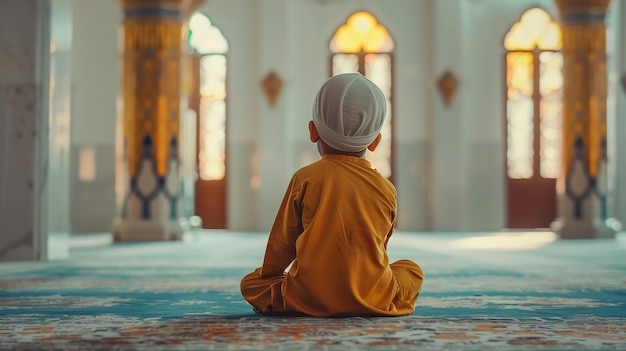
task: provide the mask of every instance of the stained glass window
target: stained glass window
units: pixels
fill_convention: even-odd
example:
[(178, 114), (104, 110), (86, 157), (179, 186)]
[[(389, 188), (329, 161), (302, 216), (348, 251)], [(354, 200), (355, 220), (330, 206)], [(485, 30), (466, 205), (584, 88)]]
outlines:
[(533, 178), (536, 174), (545, 178), (557, 178), (560, 169), (561, 157), (562, 90), (563, 86), (562, 73), (561, 34), (558, 24), (550, 19), (549, 15), (541, 9), (535, 8), (525, 12), (520, 21), (514, 24), (504, 40), (504, 46), (509, 51), (506, 56), (507, 126), (507, 166), (509, 178), (518, 179)]
[(229, 48), (228, 43), (218, 28), (212, 25), (209, 19), (200, 13), (196, 13), (190, 18), (188, 43), (197, 54), (201, 54), (200, 65), (200, 109), (198, 119), (199, 140), (198, 145), (198, 172), (201, 179), (206, 180), (218, 180), (224, 178), (225, 174), (226, 122), (226, 84), (227, 62), (226, 54)]
[(207, 17), (200, 13), (194, 13), (190, 19), (189, 24), (188, 43), (198, 54), (226, 54), (229, 49), (228, 43), (219, 28), (215, 27)]
[(533, 173), (533, 158), (534, 154), (533, 145), (534, 138), (533, 129), (533, 57), (531, 53), (523, 52), (512, 52), (507, 55), (507, 131), (508, 135), (507, 144), (508, 173), (510, 178), (531, 178)]
[(366, 157), (383, 176), (391, 179), (392, 173), (392, 142), (393, 138), (391, 97), (392, 93), (392, 52), (394, 48), (394, 43), (387, 30), (384, 26), (378, 23), (374, 16), (366, 12), (357, 12), (348, 18), (345, 24), (339, 27), (330, 42), (331, 60), (331, 75), (354, 72), (359, 72), (371, 80), (380, 87), (386, 97), (387, 103), (387, 114), (381, 133), (383, 138), (374, 152), (367, 151)]
[(563, 58), (561, 52), (543, 52), (539, 54), (540, 70), (540, 83), (539, 83), (541, 99), (540, 110), (540, 129), (541, 133), (540, 138), (540, 173), (543, 178), (557, 178), (559, 174), (561, 162), (562, 104), (562, 97), (563, 79), (562, 74)]

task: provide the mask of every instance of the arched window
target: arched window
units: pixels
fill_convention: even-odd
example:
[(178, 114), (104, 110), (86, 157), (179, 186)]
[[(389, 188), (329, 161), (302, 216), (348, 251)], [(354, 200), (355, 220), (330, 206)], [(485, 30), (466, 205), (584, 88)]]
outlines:
[(200, 179), (207, 180), (218, 180), (223, 178), (225, 174), (225, 155), (226, 135), (225, 131), (226, 117), (226, 83), (227, 63), (226, 54), (229, 48), (228, 43), (218, 28), (212, 25), (209, 19), (204, 14), (196, 13), (190, 18), (188, 42), (190, 46), (199, 57), (200, 79), (200, 103), (198, 117), (198, 171)]
[(392, 104), (393, 56), (394, 43), (386, 28), (377, 22), (376, 18), (367, 12), (357, 12), (350, 16), (346, 22), (335, 33), (330, 42), (331, 60), (331, 75), (353, 72), (358, 72), (370, 79), (381, 88), (387, 98), (387, 115), (381, 132), (383, 137), (377, 149), (373, 152), (367, 151), (366, 157), (371, 162), (373, 167), (380, 171), (383, 176), (391, 179), (393, 166), (392, 159), (393, 131), (393, 108)]
[(559, 175), (561, 161), (562, 93), (563, 86), (562, 73), (563, 58), (561, 52), (561, 32), (557, 23), (551, 20), (546, 12), (535, 7), (524, 13), (519, 22), (515, 23), (505, 37), (504, 45), (508, 52), (506, 56), (507, 119), (508, 133), (507, 165), (509, 178), (524, 179), (530, 178), (537, 174), (545, 178), (555, 178)]
[(506, 121), (505, 125), (507, 201), (507, 228), (549, 228), (556, 215), (556, 179), (560, 174), (562, 141), (562, 103), (563, 83), (562, 74), (563, 58), (560, 51), (562, 42), (560, 27), (546, 12), (538, 8), (534, 8), (525, 12), (505, 36), (504, 45), (506, 51)]
[(221, 229), (226, 228), (226, 162), (227, 152), (226, 148), (227, 94), (226, 80), (227, 76), (227, 54), (229, 47), (227, 40), (218, 28), (214, 26), (206, 16), (200, 13), (196, 13), (190, 18), (189, 27), (188, 42), (193, 51), (190, 62), (193, 87), (190, 95), (189, 108), (195, 111), (197, 118), (197, 169), (198, 177), (195, 184), (194, 213), (202, 219), (203, 228)]

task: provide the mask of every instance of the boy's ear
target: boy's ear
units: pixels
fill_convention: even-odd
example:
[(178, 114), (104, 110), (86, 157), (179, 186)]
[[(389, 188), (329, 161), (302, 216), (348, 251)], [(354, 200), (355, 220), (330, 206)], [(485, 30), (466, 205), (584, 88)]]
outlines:
[(379, 133), (372, 143), (367, 147), (368, 150), (373, 151), (376, 149), (380, 142), (382, 137), (383, 136)]
[(309, 121), (308, 128), (309, 128), (310, 138), (311, 142), (315, 143), (320, 139), (319, 136), (319, 135), (313, 121)]

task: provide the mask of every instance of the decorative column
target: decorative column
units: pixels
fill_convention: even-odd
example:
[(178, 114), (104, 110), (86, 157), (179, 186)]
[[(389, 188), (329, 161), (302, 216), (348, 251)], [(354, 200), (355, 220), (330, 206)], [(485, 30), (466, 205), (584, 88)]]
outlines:
[(182, 26), (186, 9), (189, 4), (189, 0), (120, 0), (124, 11), (121, 40), (122, 60), (122, 107), (120, 111), (122, 120), (123, 166), (123, 199), (120, 205), (120, 216), (113, 231), (115, 241), (177, 240), (181, 238), (182, 230), (179, 221), (180, 183), (179, 133), (181, 89)]
[(563, 134), (562, 169), (557, 184), (559, 218), (553, 226), (562, 238), (586, 238), (613, 237), (621, 225), (614, 219), (609, 218), (607, 198), (607, 111), (606, 32), (605, 16), (611, 0), (554, 0), (560, 13), (563, 43)]

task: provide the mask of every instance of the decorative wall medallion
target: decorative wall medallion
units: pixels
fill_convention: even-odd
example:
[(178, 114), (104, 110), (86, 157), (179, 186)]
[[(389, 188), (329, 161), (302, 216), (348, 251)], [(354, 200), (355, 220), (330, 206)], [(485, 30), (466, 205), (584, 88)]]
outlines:
[(270, 106), (273, 107), (275, 106), (283, 84), (282, 80), (279, 76), (275, 71), (270, 71), (263, 79), (261, 83), (262, 87), (267, 99)]
[(449, 107), (452, 103), (457, 89), (458, 84), (458, 80), (456, 76), (449, 70), (445, 70), (439, 78), (437, 82), (438, 88), (443, 100), (445, 105)]
[(621, 76), (620, 83), (621, 81), (621, 86), (625, 94), (626, 94), (626, 72), (624, 72)]

